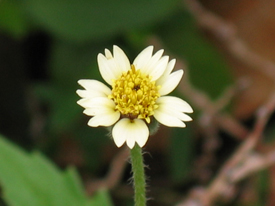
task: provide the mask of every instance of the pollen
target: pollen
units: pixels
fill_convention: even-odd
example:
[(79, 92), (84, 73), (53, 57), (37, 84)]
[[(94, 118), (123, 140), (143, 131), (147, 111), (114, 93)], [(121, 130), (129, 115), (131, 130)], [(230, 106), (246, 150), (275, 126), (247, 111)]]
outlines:
[(135, 118), (144, 119), (148, 123), (150, 123), (150, 116), (154, 115), (154, 111), (158, 106), (155, 101), (160, 97), (159, 90), (160, 86), (156, 86), (155, 81), (151, 81), (151, 76), (143, 74), (140, 70), (135, 69), (134, 65), (131, 65), (131, 69), (124, 73), (117, 79), (113, 81), (112, 88), (112, 94), (108, 97), (113, 100), (116, 104), (115, 109), (119, 111), (122, 115), (131, 119), (137, 119)]

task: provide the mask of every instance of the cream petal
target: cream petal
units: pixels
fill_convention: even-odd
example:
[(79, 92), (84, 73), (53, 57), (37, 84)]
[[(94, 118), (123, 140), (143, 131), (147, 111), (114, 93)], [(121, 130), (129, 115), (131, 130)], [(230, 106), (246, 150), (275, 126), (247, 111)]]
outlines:
[(173, 59), (171, 60), (170, 60), (164, 73), (164, 75), (169, 75), (172, 71), (174, 68), (176, 61), (177, 60)]
[(153, 51), (153, 46), (148, 46), (148, 47), (144, 49), (144, 50), (139, 53), (139, 54), (135, 59), (133, 63), (133, 65), (134, 65), (136, 69), (143, 68), (148, 62), (151, 59)]
[(177, 97), (171, 96), (161, 96), (163, 97), (158, 98), (156, 102), (159, 106), (163, 105), (163, 104), (167, 105), (171, 105), (171, 107), (177, 108), (178, 111), (188, 113), (192, 113), (193, 111), (193, 110), (189, 104), (185, 101)]
[(161, 88), (159, 90), (159, 94), (162, 96), (168, 94), (174, 90), (176, 88), (180, 81), (183, 75), (183, 70), (179, 70), (175, 72), (174, 72), (167, 77), (163, 83), (158, 84), (156, 85), (161, 85)]
[(193, 121), (192, 120), (192, 118), (184, 113), (180, 112), (177, 112), (176, 114), (179, 119), (185, 122)]
[(123, 52), (124, 51), (117, 46), (115, 44), (113, 48), (114, 58), (118, 68), (123, 72), (130, 70), (131, 68), (129, 60), (125, 53)]
[(108, 60), (109, 59), (113, 58), (113, 56), (111, 52), (107, 49), (103, 50), (105, 51), (105, 56)]
[(134, 138), (130, 137), (128, 137), (126, 141), (127, 146), (131, 149), (134, 147), (135, 143), (136, 142)]
[[(81, 98), (85, 98), (89, 96), (89, 92), (88, 92), (85, 90), (77, 90), (76, 92)], [(101, 94), (100, 92), (99, 94)], [(97, 95), (96, 94), (96, 96), (97, 96)]]
[(91, 107), (85, 107), (85, 111), (84, 109), (83, 113), (89, 116), (93, 116), (102, 114), (103, 113), (111, 113), (115, 111), (115, 105), (110, 106), (109, 104), (108, 106), (102, 105), (95, 105)]
[(85, 108), (96, 107), (100, 107), (98, 106), (102, 107), (113, 108), (115, 107), (115, 103), (110, 99), (106, 97), (97, 97), (93, 98), (87, 98), (81, 99), (76, 103)]
[(115, 62), (113, 58), (107, 59), (104, 55), (100, 53), (97, 58), (99, 69), (101, 75), (104, 80), (110, 85), (112, 85), (112, 80), (114, 80), (119, 76), (120, 70), (117, 70), (117, 67)]
[(108, 93), (110, 91), (109, 87), (108, 87), (104, 84), (101, 82), (97, 80), (83, 79), (82, 79), (78, 81), (79, 86), (80, 85), (87, 90), (91, 90), (92, 91), (96, 89), (97, 90), (102, 91), (106, 93)]
[(76, 93), (82, 98), (87, 98), (102, 97), (106, 97), (106, 94), (103, 93), (98, 91), (93, 91), (93, 92), (85, 90), (77, 90)]
[(143, 120), (137, 119), (131, 120), (127, 118), (125, 118), (120, 120), (120, 121), (116, 123), (113, 129), (112, 134), (116, 145), (119, 147), (123, 145), (125, 141), (130, 149), (134, 148), (135, 142), (141, 147), (143, 147), (147, 141), (149, 136), (149, 130), (147, 126)]
[(105, 126), (110, 126), (117, 122), (120, 117), (120, 113), (118, 111), (114, 111), (114, 109), (112, 112), (104, 113), (97, 115), (93, 117), (89, 120), (88, 125), (92, 127)]
[[(87, 108), (82, 112), (88, 116), (92, 116), (99, 115), (101, 113), (103, 113), (107, 111), (105, 110), (109, 110), (105, 108), (100, 108), (100, 111), (99, 110), (97, 107), (93, 107), (91, 108)], [(103, 110), (102, 112), (101, 109)]]
[(82, 87), (86, 89), (87, 90), (77, 90), (77, 93), (80, 97), (85, 98), (90, 98), (100, 96), (105, 97), (103, 96), (107, 96), (111, 94), (111, 89), (101, 82), (96, 80), (92, 80), (82, 79), (83, 80), (79, 80), (78, 82)]
[(163, 96), (165, 97), (160, 97), (156, 102), (158, 106), (158, 107), (154, 112), (154, 117), (161, 123), (167, 126), (174, 127), (183, 127), (187, 126), (181, 121), (189, 121), (193, 120), (187, 115), (182, 112), (192, 113), (193, 111), (190, 105), (181, 99), (176, 97), (168, 96)]
[(160, 78), (163, 74), (168, 64), (169, 58), (168, 56), (165, 56), (161, 58), (154, 66), (152, 64), (152, 67), (148, 70), (150, 71), (149, 75), (152, 77), (152, 81), (155, 81)]
[(182, 112), (178, 110), (178, 108), (172, 105), (168, 104), (162, 104), (162, 106), (161, 104), (157, 110), (163, 113), (165, 113), (171, 116), (173, 116), (181, 120), (182, 121), (191, 121), (192, 119), (191, 117)]
[(171, 127), (186, 127), (185, 123), (184, 123), (179, 119), (176, 117), (165, 113), (160, 110), (156, 110), (155, 112), (154, 110), (154, 116), (157, 121), (164, 125)]
[(88, 107), (86, 106), (90, 104), (87, 102), (91, 100), (89, 99), (83, 98), (85, 99), (81, 99), (77, 101), (77, 104), (85, 108)]
[(112, 85), (113, 81), (114, 80), (120, 77), (120, 76), (123, 72), (127, 71), (131, 68), (130, 63), (127, 57), (123, 51), (118, 46), (114, 45), (113, 48), (113, 56), (112, 53), (107, 49), (105, 49), (105, 57), (101, 52), (98, 56), (98, 64), (101, 75), (106, 82), (110, 85)]
[(156, 82), (157, 85), (162, 85), (163, 83), (171, 73), (175, 65), (176, 61), (177, 60), (173, 59), (170, 61), (169, 62), (166, 69), (165, 70), (163, 74)]
[(114, 108), (101, 106), (99, 106), (101, 105), (87, 108), (84, 108), (86, 109), (82, 112), (88, 116), (94, 116), (103, 114), (104, 115), (110, 113), (110, 114), (115, 112), (115, 109)]
[(164, 51), (165, 50), (160, 50), (154, 54), (149, 60), (150, 61), (144, 62), (144, 63), (143, 67), (137, 67), (137, 69), (140, 69), (143, 73), (148, 74), (150, 75), (160, 60), (161, 57)]
[(117, 122), (114, 126), (112, 132), (112, 136), (117, 147), (121, 147), (126, 141), (127, 137), (126, 135), (120, 135), (120, 133), (124, 132), (124, 128), (122, 127), (121, 129), (121, 124), (119, 124), (121, 120)]
[(152, 70), (158, 62), (160, 59), (164, 51), (165, 50), (160, 50), (154, 54), (146, 64), (144, 64), (144, 66), (140, 68), (137, 69), (141, 69), (144, 73), (150, 73), (151, 71), (149, 70)]

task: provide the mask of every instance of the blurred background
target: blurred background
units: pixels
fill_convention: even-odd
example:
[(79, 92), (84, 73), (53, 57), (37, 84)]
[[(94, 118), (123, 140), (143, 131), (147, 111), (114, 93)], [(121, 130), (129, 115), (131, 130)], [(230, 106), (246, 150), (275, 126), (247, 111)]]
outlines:
[[(103, 53), (105, 48), (112, 50), (112, 45), (117, 45), (123, 49), (131, 62), (142, 49), (152, 44), (158, 49), (163, 48), (166, 54), (177, 59), (176, 69), (184, 68), (186, 74), (179, 88), (174, 94), (186, 100), (194, 109), (193, 122), (187, 123), (186, 129), (166, 128), (161, 126), (158, 132), (150, 138), (144, 149), (145, 153), (146, 173), (148, 177), (148, 197), (153, 197), (147, 204), (153, 206), (162, 206), (175, 205), (187, 197), (194, 188), (207, 187), (217, 175), (219, 170), (253, 128), (255, 112), (265, 102), (274, 90), (275, 79), (273, 61), (275, 61), (275, 2), (271, 0), (262, 1), (236, 0), (229, 1), (213, 0), (189, 1), (169, 0), (21, 0), (0, 0), (0, 133), (20, 147), (28, 151), (39, 150), (61, 169), (74, 165), (89, 196), (99, 188), (99, 182), (108, 175), (109, 168), (116, 156), (124, 163), (127, 156), (121, 154), (124, 148), (116, 148), (106, 129), (102, 128), (91, 128), (86, 125), (89, 118), (82, 114), (83, 109), (75, 103), (79, 98), (74, 92), (81, 87), (76, 83), (80, 79), (102, 79), (99, 73), (96, 59), (98, 53)], [(275, 205), (274, 192), (275, 194), (274, 168), (270, 167), (238, 182), (228, 196), (215, 200), (215, 205), (243, 205), (248, 206)], [(131, 166), (126, 162), (125, 169), (121, 169), (121, 178), (117, 177), (115, 185), (107, 187), (114, 205), (123, 206), (133, 205), (132, 199), (133, 195), (130, 178)], [(263, 143), (255, 150), (263, 154), (274, 149), (274, 116), (266, 127), (266, 137)]]

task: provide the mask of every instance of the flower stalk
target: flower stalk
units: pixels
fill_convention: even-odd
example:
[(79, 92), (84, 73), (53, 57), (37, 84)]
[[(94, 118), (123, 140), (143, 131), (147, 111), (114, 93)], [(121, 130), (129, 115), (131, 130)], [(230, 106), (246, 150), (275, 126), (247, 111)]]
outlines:
[(146, 204), (146, 186), (144, 170), (143, 158), (142, 151), (141, 147), (139, 145), (135, 144), (135, 146), (130, 150), (131, 158), (132, 169), (133, 175), (133, 179), (135, 195), (134, 202), (135, 200), (135, 206), (145, 206)]

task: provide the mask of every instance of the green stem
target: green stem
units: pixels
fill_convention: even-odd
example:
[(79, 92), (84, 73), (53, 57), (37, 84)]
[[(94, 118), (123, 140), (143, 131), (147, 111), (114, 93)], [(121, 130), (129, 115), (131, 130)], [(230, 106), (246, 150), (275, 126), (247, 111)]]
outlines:
[(131, 148), (131, 160), (133, 176), (134, 183), (135, 197), (135, 206), (145, 206), (146, 204), (146, 194), (145, 196), (146, 191), (145, 187), (146, 187), (144, 171), (144, 166), (143, 162), (142, 149), (136, 144), (132, 150)]

